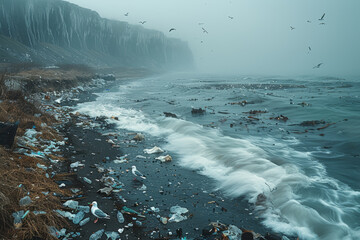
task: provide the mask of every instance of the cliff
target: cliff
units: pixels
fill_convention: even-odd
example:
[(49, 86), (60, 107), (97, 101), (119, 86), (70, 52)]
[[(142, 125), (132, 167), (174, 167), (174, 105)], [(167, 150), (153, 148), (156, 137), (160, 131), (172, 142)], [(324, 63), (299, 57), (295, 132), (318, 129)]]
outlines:
[(0, 62), (33, 62), (50, 64), (67, 63), (86, 64), (94, 66), (114, 66), (143, 67), (153, 69), (178, 69), (191, 67), (193, 63), (192, 54), (186, 42), (177, 39), (167, 38), (162, 32), (146, 29), (141, 26), (131, 25), (125, 22), (110, 20), (102, 18), (95, 12), (61, 0), (0, 0)]

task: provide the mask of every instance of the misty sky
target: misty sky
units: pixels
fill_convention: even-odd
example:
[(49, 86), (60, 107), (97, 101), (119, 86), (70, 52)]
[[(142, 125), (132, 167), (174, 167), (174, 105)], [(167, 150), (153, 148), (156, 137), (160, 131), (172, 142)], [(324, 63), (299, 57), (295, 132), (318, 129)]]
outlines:
[[(92, 9), (98, 12), (102, 17), (124, 21), (134, 24), (140, 24), (139, 21), (147, 21), (143, 26), (164, 32), (167, 36), (180, 38), (188, 42), (194, 54), (197, 69), (203, 72), (210, 72), (248, 74), (304, 75), (313, 74), (330, 75), (360, 75), (360, 13), (360, 0), (354, 0), (238, 0), (100, 0), (67, 0), (80, 6)], [(312, 68), (319, 63), (324, 63), (318, 70)], [(176, 31), (169, 32), (169, 28), (176, 28)], [(324, 21), (319, 21), (324, 12)], [(206, 29), (208, 33), (203, 32), (202, 27)], [(291, 30), (290, 25), (296, 29)], [(128, 12), (128, 16), (123, 15)]]

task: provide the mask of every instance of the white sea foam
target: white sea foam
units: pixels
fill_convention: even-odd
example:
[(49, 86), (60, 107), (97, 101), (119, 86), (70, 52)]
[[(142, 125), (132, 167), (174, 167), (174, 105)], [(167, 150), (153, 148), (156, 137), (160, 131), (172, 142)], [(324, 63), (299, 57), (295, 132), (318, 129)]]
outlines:
[(153, 135), (166, 137), (168, 143), (164, 149), (179, 154), (179, 164), (185, 167), (198, 170), (198, 172), (215, 180), (219, 189), (230, 197), (245, 196), (252, 203), (256, 203), (259, 194), (265, 194), (267, 203), (257, 206), (262, 210), (263, 223), (276, 231), (298, 236), (302, 239), (360, 239), (360, 227), (356, 225), (357, 219), (360, 215), (360, 193), (340, 182), (327, 176), (325, 167), (314, 159), (311, 153), (296, 151), (294, 147), (298, 143), (295, 138), (284, 140), (274, 139), (270, 137), (262, 138), (250, 137), (246, 139), (238, 139), (226, 136), (216, 129), (209, 129), (184, 120), (170, 118), (150, 119), (142, 112), (131, 109), (122, 108), (114, 104), (114, 96), (102, 96), (95, 102), (80, 104), (77, 110), (93, 117), (103, 115), (109, 117), (118, 117), (118, 121), (112, 120), (118, 127), (138, 132), (145, 132)]

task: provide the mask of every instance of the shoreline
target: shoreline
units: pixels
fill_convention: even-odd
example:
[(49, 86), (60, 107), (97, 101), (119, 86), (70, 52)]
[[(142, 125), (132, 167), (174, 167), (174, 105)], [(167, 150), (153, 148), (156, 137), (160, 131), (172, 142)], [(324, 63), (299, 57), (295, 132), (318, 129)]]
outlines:
[[(124, 230), (119, 236), (123, 239), (180, 239), (180, 235), (189, 239), (215, 239), (223, 236), (229, 226), (233, 225), (244, 231), (248, 230), (254, 233), (255, 239), (262, 239), (262, 235), (256, 233), (264, 234), (269, 230), (262, 225), (258, 216), (252, 212), (247, 201), (243, 199), (228, 199), (219, 192), (213, 192), (214, 186), (208, 184), (211, 180), (195, 172), (181, 167), (176, 164), (176, 156), (168, 152), (158, 155), (147, 155), (142, 150), (163, 144), (165, 140), (146, 135), (144, 141), (133, 141), (134, 134), (123, 130), (116, 129), (103, 118), (91, 119), (83, 115), (70, 113), (70, 109), (78, 103), (96, 100), (95, 92), (103, 91), (108, 88), (119, 85), (121, 80), (117, 80), (107, 85), (100, 84), (91, 90), (74, 92), (72, 88), (62, 93), (67, 96), (69, 100), (63, 99), (56, 104), (59, 96), (51, 96), (52, 100), (42, 100), (42, 111), (50, 111), (61, 122), (56, 129), (64, 136), (66, 143), (62, 148), (62, 153), (67, 160), (61, 165), (61, 173), (71, 173), (67, 178), (56, 182), (58, 185), (65, 184), (65, 189), (75, 188), (81, 190), (75, 194), (62, 200), (63, 204), (68, 199), (77, 200), (81, 206), (87, 206), (96, 199), (100, 208), (112, 216), (110, 220), (100, 220), (97, 224), (93, 223), (94, 217), (89, 213), (85, 214), (84, 219), (90, 217), (90, 222), (81, 227), (77, 224), (66, 230), (65, 236), (72, 237), (75, 233), (80, 235), (79, 239), (88, 239), (93, 232), (101, 230), (117, 232), (119, 228)], [(104, 175), (114, 178), (120, 186), (119, 193), (112, 193), (108, 196), (100, 194), (97, 191), (105, 186), (100, 180)], [(176, 205), (188, 209), (186, 220), (164, 224), (160, 221), (168, 221), (171, 207)], [(136, 165), (148, 178), (143, 181), (134, 181), (131, 172), (131, 165)], [(117, 210), (123, 210), (124, 206), (140, 213), (140, 217), (124, 211), (125, 223), (121, 224), (117, 222)], [(173, 157), (172, 162), (162, 163), (154, 158), (168, 153)], [(69, 164), (77, 162), (86, 166), (72, 169)], [(268, 238), (264, 237), (263, 239), (281, 239), (280, 235), (270, 234)], [(92, 184), (85, 183), (83, 176), (92, 180)], [(115, 174), (109, 174), (106, 169), (115, 169)], [(126, 160), (122, 163), (114, 164), (113, 160)], [(233, 205), (232, 201), (236, 201), (236, 209), (232, 209)], [(46, 93), (41, 93), (36, 97), (41, 98)], [(109, 141), (117, 142), (115, 147)], [(71, 211), (64, 209), (75, 214), (79, 211)], [(58, 107), (51, 108), (54, 103)], [(68, 231), (72, 231), (72, 235), (69, 235)], [(145, 183), (146, 189), (142, 187)], [(215, 228), (218, 232), (214, 233)], [(143, 157), (135, 157), (139, 155)]]

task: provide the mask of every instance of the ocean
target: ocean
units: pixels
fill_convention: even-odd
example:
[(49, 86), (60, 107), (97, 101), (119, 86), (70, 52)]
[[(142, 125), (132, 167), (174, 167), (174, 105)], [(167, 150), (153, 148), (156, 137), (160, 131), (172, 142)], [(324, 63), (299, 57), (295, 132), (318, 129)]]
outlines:
[[(75, 110), (93, 117), (105, 116), (118, 128), (163, 138), (167, 143), (159, 146), (172, 154), (174, 163), (182, 167), (194, 170), (199, 174), (206, 176), (216, 189), (222, 191), (229, 199), (246, 198), (255, 211), (261, 216), (261, 223), (274, 231), (304, 239), (360, 239), (360, 80), (355, 78), (315, 77), (306, 76), (289, 78), (283, 77), (204, 75), (182, 73), (157, 76), (134, 80), (121, 80), (118, 85), (97, 94), (98, 98), (94, 101), (79, 104)], [(118, 120), (110, 119), (117, 116)]]

